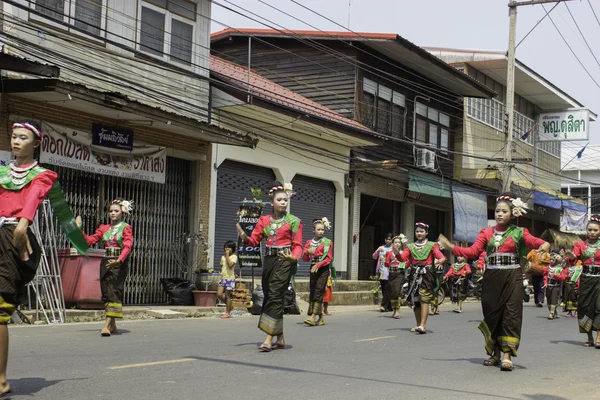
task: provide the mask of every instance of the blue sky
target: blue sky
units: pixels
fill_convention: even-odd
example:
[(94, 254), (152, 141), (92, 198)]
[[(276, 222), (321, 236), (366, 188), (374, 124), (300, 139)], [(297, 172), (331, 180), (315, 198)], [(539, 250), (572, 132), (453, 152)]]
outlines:
[[(506, 50), (508, 41), (508, 0), (295, 0), (347, 28), (350, 12), (350, 29), (354, 31), (396, 33), (421, 46), (429, 46), (478, 49)], [(569, 48), (564, 42), (550, 20), (546, 18), (517, 49), (517, 58), (595, 112), (600, 114), (600, 89), (579, 64), (569, 49), (570, 46), (595, 80), (600, 84), (600, 67), (585, 43), (563, 2), (550, 14), (567, 41)], [(268, 27), (262, 24), (227, 10), (220, 5), (234, 8), (238, 5), (278, 24), (278, 28), (297, 29), (313, 29), (308, 24), (322, 30), (344, 30), (340, 27), (287, 0), (243, 0), (215, 0), (212, 11), (212, 31), (218, 31), (227, 27)], [(600, 24), (596, 21), (587, 0), (568, 1), (568, 6), (596, 57), (600, 58)], [(517, 42), (544, 16), (545, 12), (541, 5), (518, 7)], [(592, 143), (600, 143), (599, 123), (592, 123), (590, 138)], [(296, 17), (301, 21), (286, 16), (263, 3), (270, 4)], [(590, 0), (599, 18), (600, 16), (600, 0)], [(570, 148), (581, 147), (580, 143), (566, 143), (563, 147)], [(554, 4), (545, 4), (546, 10), (550, 9)]]

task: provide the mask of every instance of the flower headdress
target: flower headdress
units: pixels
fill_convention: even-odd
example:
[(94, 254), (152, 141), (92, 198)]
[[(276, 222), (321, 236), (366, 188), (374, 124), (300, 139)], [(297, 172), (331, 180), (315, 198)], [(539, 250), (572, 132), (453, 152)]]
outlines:
[(279, 191), (283, 191), (289, 196), (287, 197), (291, 197), (295, 194), (293, 191), (293, 185), (290, 183), (285, 183), (283, 186), (279, 185), (278, 186), (274, 186), (269, 190), (268, 194), (271, 198), (272, 197), (274, 193)]
[(497, 202), (504, 201), (508, 202), (510, 206), (512, 215), (515, 217), (520, 217), (527, 213), (528, 205), (519, 198), (513, 198), (509, 196), (504, 195), (497, 197)]
[(330, 221), (325, 217), (321, 217), (323, 218), (317, 219), (314, 221), (313, 222), (313, 226), (320, 223), (324, 225), (324, 227), (328, 230), (330, 230), (332, 226)]
[(38, 139), (42, 140), (43, 137), (42, 132), (33, 125), (29, 123), (25, 122), (17, 122), (12, 125), (12, 129), (23, 128), (27, 129), (35, 134), (38, 138)]
[(425, 223), (421, 222), (417, 222), (415, 225), (416, 228), (419, 227), (423, 228), (427, 230), (429, 229), (429, 225)]
[(401, 243), (405, 243), (409, 240), (407, 238), (404, 234), (400, 234), (396, 236), (393, 239), (393, 240), (400, 239)]
[(118, 204), (121, 208), (123, 213), (126, 214), (130, 214), (131, 211), (133, 211), (133, 201), (115, 199), (111, 202), (111, 206), (113, 204)]

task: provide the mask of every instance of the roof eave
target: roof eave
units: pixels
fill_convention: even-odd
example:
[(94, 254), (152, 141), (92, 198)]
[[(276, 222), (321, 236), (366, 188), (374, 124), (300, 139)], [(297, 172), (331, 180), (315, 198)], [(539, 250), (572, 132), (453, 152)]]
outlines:
[(466, 84), (482, 93), (482, 97), (492, 97), (498, 94), (494, 90), (480, 83), (473, 78), (451, 66), (449, 64), (435, 56), (423, 48), (418, 46), (397, 34), (395, 41), (401, 45), (418, 54), (423, 58), (436, 65), (447, 70), (450, 73), (460, 79)]

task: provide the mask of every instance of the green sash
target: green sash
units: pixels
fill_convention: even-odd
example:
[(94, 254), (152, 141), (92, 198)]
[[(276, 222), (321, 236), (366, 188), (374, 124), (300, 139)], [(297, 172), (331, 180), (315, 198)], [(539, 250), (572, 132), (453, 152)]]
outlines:
[(581, 261), (583, 262), (589, 259), (594, 257), (596, 253), (600, 250), (600, 242), (596, 241), (592, 247), (588, 244), (586, 244), (586, 247), (581, 256)]
[[(85, 255), (89, 247), (81, 231), (76, 225), (73, 213), (66, 201), (60, 184), (57, 180), (52, 187), (48, 194), (48, 198), (53, 209), (56, 217), (63, 231), (71, 243), (80, 253)], [(23, 186), (18, 186), (14, 185), (9, 175), (10, 166), (0, 166), (0, 186), (9, 191), (19, 191), (32, 182), (34, 178), (47, 170), (41, 167), (37, 166), (31, 169), (25, 178), (25, 182)]]
[[(511, 224), (506, 231), (502, 234), (502, 238), (499, 242), (498, 248), (502, 246), (509, 237), (513, 239), (518, 255), (522, 257), (526, 257), (528, 251), (522, 242), (524, 235), (524, 229)], [(488, 242), (486, 246), (486, 251), (488, 256), (496, 252), (495, 239), (495, 233)]]
[(412, 256), (416, 261), (424, 261), (427, 259), (435, 244), (434, 242), (428, 241), (425, 245), (419, 248), (414, 243), (410, 243), (408, 246)]
[[(123, 233), (125, 228), (130, 225), (124, 222), (121, 222), (118, 227), (116, 232), (114, 236), (120, 248), (123, 248)], [(114, 239), (112, 234), (111, 236), (111, 229), (109, 228), (110, 229), (106, 231), (103, 236), (103, 241), (105, 242), (109, 242)]]
[(575, 269), (574, 270), (574, 271), (571, 278), (570, 279), (571, 282), (577, 282), (582, 272), (582, 267), (580, 266), (574, 266), (569, 268)]
[(453, 266), (454, 272), (458, 272), (463, 269), (466, 265), (466, 263), (458, 264), (456, 262)]
[(554, 267), (549, 267), (548, 273), (550, 274), (551, 273), (557, 275), (561, 274), (561, 273), (563, 269), (561, 266), (558, 266)]

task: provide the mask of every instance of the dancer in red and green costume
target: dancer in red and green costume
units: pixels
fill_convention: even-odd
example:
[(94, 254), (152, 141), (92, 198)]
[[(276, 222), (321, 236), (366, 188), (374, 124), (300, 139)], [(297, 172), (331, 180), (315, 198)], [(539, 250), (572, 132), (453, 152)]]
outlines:
[[(585, 242), (576, 242), (572, 252), (567, 251), (564, 256), (569, 259), (574, 263), (579, 259), (582, 263), (582, 269), (578, 291), (577, 315), (580, 333), (587, 333), (587, 340), (583, 346), (600, 348), (600, 216), (594, 214), (589, 220), (586, 227), (587, 239)], [(595, 343), (593, 333), (595, 330), (597, 333)]]
[(553, 250), (551, 256), (551, 261), (550, 265), (543, 268), (543, 288), (545, 288), (546, 296), (549, 312), (548, 319), (551, 320), (559, 318), (557, 311), (558, 300), (562, 286), (561, 283), (567, 279), (568, 269), (563, 267), (563, 259), (558, 250)]
[(409, 304), (413, 307), (417, 326), (411, 329), (411, 332), (426, 333), (426, 325), (429, 313), (429, 305), (435, 306), (437, 303), (437, 288), (438, 284), (436, 268), (440, 269), (446, 259), (441, 252), (437, 243), (428, 241), (427, 237), (429, 225), (419, 221), (415, 226), (415, 235), (416, 241), (408, 245), (398, 257), (401, 262), (406, 262), (408, 267), (410, 267), (407, 278), (409, 282), (408, 300)]
[[(105, 324), (101, 331), (101, 335), (107, 337), (118, 332), (116, 324), (116, 318), (123, 318), (122, 307), (124, 292), (124, 285), (128, 270), (128, 262), (134, 240), (131, 226), (124, 221), (125, 215), (129, 215), (132, 210), (132, 201), (116, 199), (110, 202), (108, 213), (110, 220), (110, 224), (102, 224), (93, 235), (89, 236), (84, 234), (87, 242), (90, 246), (100, 242), (104, 242), (105, 254), (100, 265), (100, 281), (102, 300), (105, 304)], [(78, 227), (82, 227), (82, 219), (78, 216), (76, 220)]]
[(35, 276), (39, 265), (42, 253), (40, 245), (30, 227), (34, 220), (37, 210), (45, 199), (49, 199), (63, 232), (80, 252), (85, 253), (87, 246), (75, 224), (71, 210), (66, 203), (55, 172), (40, 167), (34, 157), (34, 153), (43, 140), (42, 132), (38, 124), (32, 121), (21, 121), (13, 124), (10, 141), (12, 153), (16, 159), (7, 166), (0, 166), (0, 397), (11, 391), (6, 376), (8, 357), (8, 323), (18, 304), (18, 296)]
[[(287, 212), (289, 198), (293, 193), (291, 184), (283, 185), (279, 182), (275, 182), (269, 192), (274, 214), (260, 217), (249, 238), (238, 223), (236, 226), (238, 233), (244, 243), (254, 247), (258, 246), (262, 240), (266, 238), (266, 245), (263, 264), (262, 285), (264, 296), (262, 311), (257, 327), (267, 334), (264, 341), (258, 348), (265, 352), (286, 347), (283, 332), (284, 295), (292, 278), (296, 271), (298, 261), (302, 255), (302, 232), (303, 226), (301, 220)], [(273, 344), (273, 336), (277, 336), (277, 341)]]
[(467, 277), (472, 273), (469, 265), (464, 257), (457, 257), (455, 263), (451, 265), (443, 279), (450, 281), (454, 287), (452, 292), (453, 294), (451, 301), (457, 304), (457, 308), (453, 311), (457, 313), (462, 313), (462, 302), (467, 298), (468, 284)]
[[(551, 246), (546, 242), (531, 235), (527, 229), (514, 226), (511, 221), (525, 213), (526, 205), (518, 198), (514, 198), (508, 195), (503, 195), (497, 198), (495, 213), (496, 226), (482, 229), (473, 245), (467, 248), (454, 245), (441, 234), (439, 240), (444, 249), (452, 251), (454, 256), (476, 259), (484, 251), (488, 253), (482, 288), (482, 306), (484, 319), (478, 327), (484, 336), (486, 351), (491, 357), (483, 362), (486, 367), (500, 364), (503, 371), (513, 371), (512, 356), (517, 356), (521, 335), (523, 307), (523, 275), (519, 260), (528, 253), (528, 249), (537, 249), (542, 252), (549, 252)], [(505, 352), (501, 362), (501, 352)]]
[(578, 292), (582, 268), (581, 261), (578, 261), (573, 265), (568, 266), (567, 278), (563, 285), (563, 299), (564, 305), (563, 312), (567, 312), (566, 318), (575, 318), (578, 305)]
[(313, 231), (315, 235), (313, 239), (306, 241), (303, 254), (303, 261), (311, 261), (310, 278), (310, 287), (309, 308), (307, 314), (311, 317), (303, 322), (312, 326), (321, 326), (326, 324), (323, 315), (323, 300), (327, 285), (331, 275), (330, 268), (333, 261), (333, 242), (324, 236), (325, 229), (331, 229), (331, 225), (327, 218), (318, 218), (313, 220)]
[(390, 294), (390, 300), (393, 311), (392, 319), (400, 319), (400, 293), (405, 281), (405, 267), (406, 263), (400, 260), (400, 255), (403, 249), (403, 245), (407, 240), (405, 235), (401, 234), (394, 237), (392, 243), (392, 250), (385, 254), (385, 267), (389, 269), (389, 276), (388, 278)]

